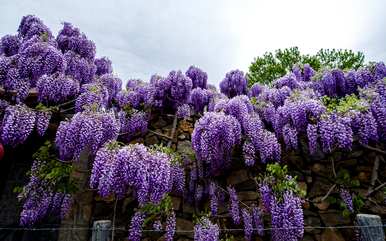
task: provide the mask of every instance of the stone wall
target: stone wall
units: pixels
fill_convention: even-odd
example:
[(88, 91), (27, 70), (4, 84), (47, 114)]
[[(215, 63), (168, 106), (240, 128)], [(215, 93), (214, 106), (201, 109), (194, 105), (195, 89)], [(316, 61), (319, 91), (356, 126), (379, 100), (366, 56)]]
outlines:
[[(370, 184), (375, 158), (378, 152), (361, 147), (353, 147), (357, 151), (336, 153), (328, 156), (321, 153), (313, 156), (306, 155), (307, 150), (301, 150), (297, 152), (288, 152), (283, 155), (283, 161), (287, 164), (290, 174), (298, 177), (299, 185), (307, 193), (304, 205), (305, 234), (304, 240), (312, 241), (343, 240), (355, 240), (355, 230), (351, 228), (328, 229), (314, 228), (319, 226), (323, 227), (350, 226), (354, 224), (354, 214), (349, 217), (342, 216), (342, 209), (338, 203), (329, 203), (329, 198), (323, 199), (336, 182), (337, 178), (334, 174), (343, 169), (348, 171), (351, 179), (360, 181), (360, 186), (352, 190), (366, 198), (362, 213), (372, 213), (380, 215), (382, 219), (386, 219), (386, 205), (383, 191), (377, 191), (366, 197)], [(255, 168), (246, 168), (241, 159), (235, 159), (234, 168), (217, 179), (224, 185), (234, 185), (238, 193), (239, 199), (246, 205), (258, 204), (258, 195), (254, 178), (263, 170), (261, 165), (257, 164)], [(92, 221), (104, 219), (113, 220), (114, 206), (116, 206), (115, 226), (119, 228), (115, 232), (115, 240), (126, 240), (129, 223), (133, 210), (137, 204), (131, 196), (116, 203), (113, 199), (107, 200), (101, 200), (95, 195)], [(149, 127), (151, 131), (145, 138), (140, 138), (135, 142), (142, 142), (147, 145), (163, 143), (167, 144), (173, 128), (173, 116), (154, 116)], [(204, 207), (208, 203), (193, 204), (186, 202), (182, 197), (172, 196), (173, 205), (177, 215), (177, 230), (193, 230), (193, 216), (198, 213), (199, 208)], [(183, 155), (188, 155), (192, 152), (190, 138), (194, 125), (192, 120), (178, 121), (176, 133), (172, 141), (172, 147)], [(232, 226), (228, 213), (227, 202), (220, 204), (218, 218), (221, 228), (244, 228), (241, 226)], [(378, 170), (378, 179), (374, 185), (377, 186), (385, 181), (386, 171), (385, 162), (381, 161)], [(162, 234), (144, 233), (144, 240), (162, 240)], [(177, 240), (192, 240), (194, 233), (177, 233)], [(338, 188), (333, 188), (328, 196), (340, 200)], [(243, 240), (243, 231), (230, 233), (238, 240)], [(270, 240), (270, 236), (267, 231), (265, 236), (256, 240)], [(265, 224), (269, 227), (269, 217), (265, 217)]]
[[(336, 181), (335, 173), (342, 169), (348, 170), (350, 179), (360, 181), (360, 186), (352, 190), (366, 197), (365, 204), (361, 212), (378, 214), (386, 220), (386, 204), (383, 189), (377, 190), (366, 198), (371, 181), (374, 165), (377, 155), (386, 155), (364, 147), (355, 146), (353, 152), (343, 152), (328, 156), (321, 153), (310, 157), (306, 148), (295, 152), (285, 152), (282, 159), (289, 167), (290, 174), (298, 176), (299, 184), (307, 193), (304, 205), (305, 233), (304, 240), (326, 241), (331, 240), (354, 240), (355, 231), (351, 228), (328, 229), (312, 228), (319, 226), (349, 226), (353, 224), (354, 217), (343, 217), (341, 209), (337, 203), (330, 203), (327, 199), (322, 201)], [(91, 167), (89, 161), (88, 165), (76, 169), (74, 176), (78, 176), (82, 180), (80, 192), (76, 194), (77, 200), (71, 213), (62, 223), (61, 227), (67, 228), (75, 227), (79, 224), (83, 228), (92, 227), (93, 221), (102, 219), (115, 220), (115, 241), (122, 241), (127, 239), (127, 231), (133, 211), (137, 206), (136, 201), (129, 195), (124, 199), (116, 202), (113, 198), (101, 200), (95, 193), (90, 191), (87, 185)], [(21, 186), (27, 182), (25, 174), (30, 168), (32, 155), (42, 143), (38, 142), (39, 138), (30, 138), (28, 143), (15, 150), (6, 150), (7, 154), (0, 170), (0, 222), (1, 226), (17, 227), (21, 208), (13, 191), (14, 186)], [(134, 141), (149, 145), (162, 143), (166, 145), (171, 141), (171, 147), (187, 157), (192, 153), (190, 138), (194, 124), (194, 120), (178, 121), (175, 135), (171, 138), (174, 116), (153, 113), (148, 134)], [(232, 169), (217, 179), (224, 187), (230, 184), (235, 186), (240, 200), (247, 205), (258, 204), (258, 195), (254, 178), (263, 171), (263, 166), (258, 164), (253, 168), (245, 168), (242, 158), (235, 158)], [(185, 201), (182, 197), (172, 196), (173, 204), (177, 217), (177, 230), (193, 230), (193, 218), (207, 203), (192, 204)], [(56, 231), (29, 232), (23, 231), (15, 232), (2, 230), (0, 234), (0, 240), (35, 240), (56, 240), (58, 235)], [(59, 240), (86, 240), (91, 237), (91, 230), (82, 230), (76, 233), (71, 233), (67, 230), (59, 233)], [(227, 202), (219, 206), (218, 222), (222, 228), (242, 228), (242, 226), (232, 226), (227, 210)], [(381, 158), (378, 170), (378, 179), (374, 183), (375, 188), (386, 181), (386, 174), (385, 161)], [(162, 240), (162, 234), (144, 233), (144, 240)], [(192, 240), (193, 233), (177, 233), (176, 240)], [(58, 227), (58, 220), (44, 220), (44, 227)], [(234, 235), (236, 240), (243, 240), (243, 231), (229, 233)], [(339, 199), (338, 189), (334, 188), (328, 196)], [(257, 240), (270, 240), (268, 231), (264, 236)], [(265, 217), (265, 225), (269, 226), (269, 217)], [(51, 135), (55, 135), (55, 130), (51, 130)]]

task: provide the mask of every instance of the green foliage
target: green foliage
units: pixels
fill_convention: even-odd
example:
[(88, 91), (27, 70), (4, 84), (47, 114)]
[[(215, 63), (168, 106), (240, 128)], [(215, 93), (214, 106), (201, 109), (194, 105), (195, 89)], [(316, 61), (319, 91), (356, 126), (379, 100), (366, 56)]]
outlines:
[(340, 169), (337, 174), (336, 181), (336, 183), (342, 186), (348, 187), (355, 188), (360, 186), (360, 184), (359, 180), (355, 179), (351, 179), (351, 177), (348, 171), (349, 170), (344, 169)]
[(316, 57), (320, 62), (321, 66), (330, 68), (349, 69), (357, 69), (362, 66), (363, 66), (364, 62), (364, 54), (361, 52), (353, 52), (352, 50), (342, 49), (322, 49), (317, 52)]
[(368, 103), (356, 96), (355, 94), (351, 94), (346, 96), (342, 98), (332, 98), (327, 96), (323, 96), (322, 99), (323, 104), (326, 106), (327, 110), (328, 113), (335, 112), (342, 114), (346, 114), (352, 111), (356, 111), (363, 112), (367, 110), (368, 110)]
[(172, 200), (170, 196), (166, 195), (161, 201), (158, 205), (151, 203), (149, 203), (145, 205), (140, 209), (142, 213), (143, 212), (146, 213), (147, 217), (144, 222), (144, 226), (149, 223), (157, 219), (162, 219), (162, 217), (166, 217), (169, 213), (173, 211), (173, 209)]
[(289, 48), (276, 50), (274, 53), (270, 52), (266, 52), (263, 56), (256, 57), (249, 67), (249, 71), (247, 75), (249, 87), (255, 83), (269, 84), (274, 80), (281, 77), (291, 70), (294, 65), (297, 64), (302, 65), (308, 63), (313, 69), (317, 71), (323, 68), (357, 69), (363, 65), (364, 61), (364, 55), (360, 52), (353, 52), (352, 50), (334, 49), (322, 49), (318, 51), (316, 55), (305, 55), (300, 53), (298, 47), (293, 47)]
[(182, 164), (183, 162), (181, 155), (171, 148), (166, 146), (165, 147), (162, 143), (160, 144), (156, 144), (151, 146), (151, 150), (156, 151), (162, 152), (166, 154), (170, 157), (171, 164), (175, 165), (176, 164)]
[(263, 182), (268, 183), (271, 188), (278, 198), (280, 199), (282, 195), (285, 191), (291, 191), (297, 195), (303, 197), (306, 195), (304, 191), (300, 189), (296, 180), (297, 178), (296, 176), (292, 177), (288, 175), (288, 169), (287, 165), (282, 166), (277, 163), (273, 163), (275, 164), (268, 164), (266, 168), (266, 174), (260, 178), (260, 181)]
[(302, 62), (302, 57), (298, 48), (296, 47), (292, 47), (284, 50), (279, 49), (274, 52), (276, 53), (267, 52), (261, 57), (256, 57), (251, 65), (250, 65), (248, 74), (247, 74), (249, 86), (253, 85), (255, 83), (259, 83), (268, 84), (274, 80), (286, 74), (291, 69), (294, 64)]
[(33, 173), (29, 173), (29, 175), (34, 175), (45, 181), (52, 189), (58, 192), (68, 193), (72, 193), (76, 191), (76, 186), (74, 182), (70, 179), (70, 175), (72, 171), (72, 164), (68, 163), (61, 162), (57, 157), (55, 153), (54, 147), (50, 141), (46, 141), (43, 146), (40, 147), (38, 151), (33, 154), (33, 159), (39, 162), (38, 169), (33, 171)]

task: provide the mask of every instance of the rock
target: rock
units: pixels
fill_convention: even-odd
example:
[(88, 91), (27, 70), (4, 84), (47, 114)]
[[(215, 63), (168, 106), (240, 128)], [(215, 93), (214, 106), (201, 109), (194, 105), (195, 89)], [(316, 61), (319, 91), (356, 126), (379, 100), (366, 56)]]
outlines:
[[(181, 218), (177, 217), (176, 220), (176, 230), (193, 230), (194, 228), (194, 226), (192, 222), (186, 219)], [(187, 232), (183, 235), (191, 238), (193, 238), (193, 232)]]
[(157, 121), (152, 123), (151, 126), (155, 129), (159, 129), (164, 127), (168, 124), (163, 118), (159, 118)]
[(341, 234), (338, 230), (332, 228), (328, 228), (323, 231), (321, 237), (321, 241), (345, 241), (345, 240)]
[(325, 225), (326, 226), (334, 226), (351, 224), (351, 222), (350, 218), (343, 217), (341, 211), (335, 210), (330, 210), (328, 211), (319, 211), (319, 213), (323, 222)]
[(159, 142), (158, 138), (154, 135), (149, 135), (145, 137), (145, 142), (147, 145), (151, 145), (158, 144)]
[(188, 155), (189, 156), (190, 154), (194, 154), (194, 152), (191, 145), (192, 145), (190, 141), (187, 140), (185, 141), (178, 142), (177, 148), (177, 152), (178, 152), (184, 155)]
[(327, 193), (330, 188), (332, 184), (329, 183), (324, 179), (317, 177), (316, 177), (312, 186), (309, 192), (309, 197), (312, 198), (319, 196), (323, 196)]
[(369, 182), (371, 174), (370, 176), (370, 173), (366, 172), (362, 172), (364, 171), (360, 172), (359, 172), (358, 176), (358, 180), (361, 182)]
[(227, 184), (230, 185), (235, 185), (246, 181), (249, 180), (248, 173), (245, 169), (240, 169), (242, 170), (235, 171), (230, 174), (227, 179)]
[(314, 227), (321, 226), (321, 222), (320, 219), (316, 213), (311, 212), (307, 210), (305, 210), (304, 213), (305, 218), (304, 219), (305, 232), (308, 233), (317, 234), (321, 232), (321, 229), (317, 229), (311, 227)]
[(311, 168), (312, 171), (318, 173), (319, 173), (323, 170), (325, 170), (325, 167), (319, 163), (315, 163)]
[(302, 240), (305, 241), (314, 241), (314, 240), (313, 236), (309, 235), (310, 234), (305, 234)]
[(315, 199), (315, 203), (314, 204), (319, 210), (323, 210), (323, 211), (328, 209), (330, 205), (330, 203), (328, 201), (324, 200), (325, 201), (320, 201), (321, 199), (321, 197), (319, 197)]
[(238, 194), (239, 200), (243, 201), (247, 201), (256, 200), (258, 199), (258, 193), (253, 191), (244, 191), (236, 193)]
[(186, 120), (182, 120), (184, 121), (180, 121), (179, 126), (178, 128), (184, 132), (192, 133), (193, 131), (193, 124)]
[(377, 215), (363, 214), (358, 214), (356, 217), (357, 222), (359, 226), (373, 226), (371, 227), (364, 227), (360, 228), (361, 232), (361, 240), (366, 241), (381, 241), (385, 240), (385, 235), (382, 226), (382, 222), (381, 217)]
[(180, 210), (181, 205), (182, 201), (180, 197), (172, 197), (172, 201), (173, 209), (177, 211)]
[(193, 214), (195, 212), (194, 207), (193, 207), (188, 203), (184, 203), (182, 208), (183, 212), (184, 213), (189, 214)]

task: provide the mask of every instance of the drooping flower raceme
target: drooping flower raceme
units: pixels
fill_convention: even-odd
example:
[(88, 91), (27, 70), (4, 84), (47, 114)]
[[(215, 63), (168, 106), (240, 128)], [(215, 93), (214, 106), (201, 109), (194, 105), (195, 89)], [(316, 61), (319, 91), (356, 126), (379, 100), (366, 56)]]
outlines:
[(127, 141), (131, 141), (134, 138), (146, 134), (148, 129), (148, 117), (146, 113), (141, 111), (134, 111), (131, 113), (126, 113), (125, 111), (121, 111), (118, 113), (118, 117), (120, 121), (121, 125), (121, 137)]
[(113, 140), (117, 138), (120, 128), (120, 123), (115, 117), (113, 113), (85, 111), (86, 112), (80, 112), (74, 115), (70, 120), (61, 122), (57, 130), (55, 143), (59, 150), (59, 155), (62, 160), (78, 160), (82, 151), (87, 151), (93, 154), (105, 143), (110, 140)]
[(91, 83), (89, 84), (84, 84), (81, 89), (80, 91), (80, 95), (76, 98), (75, 106), (75, 110), (78, 112), (85, 110), (98, 110), (107, 107), (109, 102), (109, 93), (107, 88), (103, 85), (99, 83)]
[(37, 17), (33, 15), (25, 15), (27, 16), (23, 16), (18, 29), (19, 36), (23, 38), (23, 40), (27, 40), (35, 36), (45, 35), (49, 38), (51, 38), (52, 34), (48, 27), (42, 22), (42, 20)]
[(354, 212), (354, 209), (352, 197), (348, 190), (342, 188), (338, 191), (340, 191), (340, 196), (347, 208), (350, 212)]
[(58, 47), (64, 52), (72, 51), (79, 55), (83, 58), (90, 60), (94, 60), (96, 49), (95, 44), (90, 40), (88, 40), (84, 33), (83, 35), (78, 28), (72, 26), (70, 23), (64, 22), (63, 25), (63, 29), (59, 31), (58, 35), (56, 39), (58, 43)]
[(192, 135), (192, 146), (198, 159), (210, 167), (209, 168), (212, 175), (217, 175), (225, 168), (229, 167), (229, 163), (232, 150), (236, 145), (240, 143), (241, 135), (241, 128), (239, 122), (234, 117), (220, 113), (208, 112), (196, 122)]
[(154, 204), (158, 204), (166, 194), (172, 190), (173, 185), (173, 181), (170, 161), (169, 156), (161, 152), (150, 150), (141, 144), (133, 144), (121, 148), (113, 142), (109, 142), (97, 152), (89, 185), (93, 188), (97, 188), (100, 195), (105, 197), (111, 194), (116, 194), (118, 198), (122, 198), (130, 186), (133, 189), (140, 205), (150, 202)]
[(217, 224), (212, 224), (210, 220), (205, 217), (200, 219), (199, 223), (197, 223), (194, 227), (194, 240), (197, 241), (219, 241), (220, 230)]
[(139, 211), (133, 215), (133, 216), (131, 220), (129, 231), (129, 237), (128, 237), (130, 241), (139, 241), (141, 240), (142, 232), (142, 227), (145, 220), (145, 214)]
[(240, 210), (238, 197), (236, 191), (233, 187), (227, 187), (227, 190), (229, 194), (230, 208), (229, 208), (232, 219), (234, 224), (240, 224), (241, 219), (240, 216)]
[(2, 123), (1, 138), (3, 144), (8, 145), (14, 147), (20, 144), (24, 143), (33, 130), (35, 125), (36, 115), (34, 111), (26, 106), (21, 104), (13, 106), (11, 105), (6, 108), (5, 111)]
[(225, 77), (220, 83), (220, 88), (221, 92), (230, 98), (231, 98), (237, 95), (243, 95), (247, 94), (247, 81), (243, 72), (239, 70), (233, 70), (229, 72), (228, 72)]
[(302, 206), (300, 198), (296, 196), (290, 191), (286, 191), (283, 195), (283, 199), (280, 201), (276, 196), (271, 201), (271, 220), (272, 234), (271, 238), (275, 241), (282, 241), (286, 240), (297, 241), (303, 239), (304, 229), (304, 222)]
[(51, 112), (47, 111), (38, 111), (36, 114), (36, 128), (39, 135), (42, 136), (44, 135), (49, 125), (49, 122), (51, 118), (52, 114)]
[(207, 89), (207, 77), (208, 79), (207, 73), (203, 71), (199, 68), (194, 66), (190, 66), (188, 70), (185, 72), (186, 76), (190, 78), (192, 80), (192, 84), (193, 84), (192, 88), (196, 88), (198, 87), (203, 89)]
[(15, 35), (4, 35), (0, 40), (0, 55), (3, 55), (7, 57), (14, 55), (18, 53), (21, 42), (21, 40), (19, 36)]
[(74, 98), (79, 92), (80, 87), (79, 82), (68, 76), (60, 74), (49, 75), (45, 75), (39, 78), (37, 82), (36, 86), (38, 93), (38, 97), (39, 101), (48, 104), (56, 104), (65, 102), (70, 100)]
[(112, 64), (111, 60), (106, 57), (101, 57), (103, 58), (97, 58), (94, 60), (94, 64), (95, 64), (97, 69), (95, 74), (101, 76), (99, 75), (107, 74), (111, 74), (112, 72)]
[(105, 74), (101, 76), (100, 76), (98, 80), (101, 83), (106, 87), (108, 92), (109, 96), (108, 100), (109, 102), (116, 97), (117, 93), (122, 89), (122, 80), (116, 76), (115, 76), (111, 74)]
[(180, 106), (177, 109), (176, 114), (178, 118), (185, 119), (189, 118), (191, 115), (191, 110), (189, 105), (188, 104), (184, 104)]
[(203, 89), (199, 87), (192, 89), (191, 93), (190, 94), (190, 99), (189, 103), (193, 106), (194, 111), (198, 113), (203, 112), (205, 106), (209, 105), (210, 100), (213, 96), (213, 93), (209, 90)]
[(251, 213), (245, 208), (244, 207), (241, 211), (244, 227), (244, 236), (246, 240), (250, 240), (252, 239), (253, 231), (253, 222)]

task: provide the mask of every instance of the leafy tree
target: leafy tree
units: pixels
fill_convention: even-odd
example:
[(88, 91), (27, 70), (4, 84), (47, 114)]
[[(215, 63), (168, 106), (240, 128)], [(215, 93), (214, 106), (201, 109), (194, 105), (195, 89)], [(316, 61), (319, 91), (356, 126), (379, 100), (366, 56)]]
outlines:
[(313, 69), (318, 70), (322, 68), (336, 68), (347, 69), (352, 68), (356, 69), (363, 65), (364, 59), (363, 53), (359, 52), (354, 52), (351, 50), (322, 49), (318, 51), (316, 55), (301, 54), (298, 47), (290, 47), (292, 48), (281, 49), (277, 49), (274, 53), (270, 52), (266, 52), (263, 56), (256, 57), (249, 67), (249, 71), (247, 75), (249, 86), (253, 85), (255, 83), (260, 83), (269, 84), (274, 80), (284, 75), (291, 70), (294, 64), (303, 64), (308, 63)]

